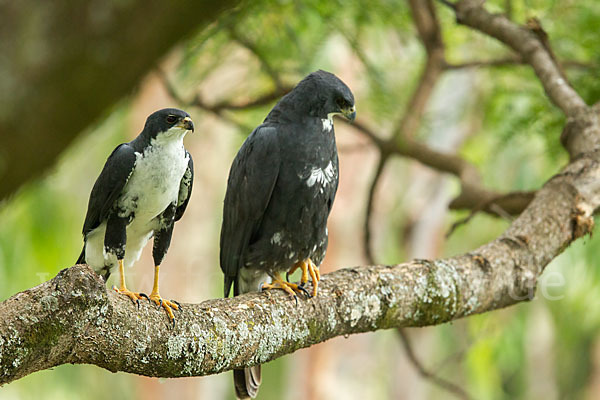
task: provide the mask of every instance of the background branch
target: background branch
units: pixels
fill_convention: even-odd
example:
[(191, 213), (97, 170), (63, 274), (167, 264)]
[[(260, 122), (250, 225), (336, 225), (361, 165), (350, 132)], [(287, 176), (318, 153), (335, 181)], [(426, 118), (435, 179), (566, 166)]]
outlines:
[(512, 49), (532, 67), (539, 79), (549, 99), (568, 116), (573, 116), (587, 108), (585, 103), (564, 77), (560, 68), (555, 59), (548, 49), (535, 33), (510, 21), (504, 14), (491, 14), (484, 9), (481, 1), (473, 0), (463, 0), (456, 4), (455, 11), (458, 23), (468, 26), (497, 39)]
[(276, 68), (272, 66), (269, 61), (262, 53), (255, 44), (251, 41), (245, 36), (238, 33), (235, 27), (231, 26), (229, 32), (232, 38), (243, 47), (249, 51), (258, 59), (260, 63), (262, 68), (272, 80), (277, 90), (280, 92), (284, 91), (285, 86), (282, 81)]
[[(3, 39), (0, 44), (0, 103), (4, 104), (0, 117), (0, 200), (12, 193), (31, 178), (37, 176), (53, 164), (59, 154), (87, 127), (100, 118), (108, 107), (132, 91), (137, 83), (174, 44), (217, 18), (221, 13), (234, 7), (240, 1), (230, 0), (219, 2), (204, 1), (191, 2), (176, 0), (168, 4), (162, 2), (133, 0), (124, 4), (118, 1), (107, 1), (100, 8), (95, 2), (82, 0), (75, 3), (63, 0), (44, 3), (27, 0), (2, 5), (0, 15), (0, 35)], [(105, 10), (99, 17), (96, 13), (101, 8)]]
[(422, 377), (431, 381), (438, 386), (460, 398), (466, 400), (470, 399), (471, 397), (464, 389), (454, 383), (440, 377), (433, 372), (429, 371), (418, 359), (412, 347), (407, 333), (404, 329), (400, 328), (398, 332), (403, 347), (408, 358)]
[(366, 260), (371, 264), (375, 264), (376, 262), (374, 256), (375, 252), (372, 248), (372, 233), (370, 225), (372, 215), (374, 208), (376, 187), (381, 177), (387, 160), (385, 156), (381, 155), (378, 163), (368, 191), (368, 195), (366, 207), (365, 206), (366, 214), (364, 220), (364, 242), (363, 246)]

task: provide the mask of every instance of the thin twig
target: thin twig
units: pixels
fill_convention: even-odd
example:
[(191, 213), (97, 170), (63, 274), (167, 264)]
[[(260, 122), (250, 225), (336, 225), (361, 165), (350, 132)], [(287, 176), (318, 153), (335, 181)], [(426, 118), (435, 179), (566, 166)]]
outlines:
[(229, 31), (232, 38), (234, 40), (251, 52), (257, 59), (260, 63), (264, 71), (269, 75), (273, 82), (275, 86), (280, 92), (284, 90), (285, 86), (282, 81), (277, 70), (273, 67), (263, 54), (258, 48), (255, 43), (253, 43), (245, 37), (241, 35), (232, 27), (230, 27)]
[(387, 156), (380, 152), (380, 158), (370, 185), (368, 192), (368, 197), (365, 210), (364, 227), (364, 249), (365, 257), (370, 264), (375, 264), (373, 248), (371, 248), (372, 244), (372, 235), (370, 225), (374, 204), (376, 188), (383, 171), (388, 158)]
[(345, 30), (342, 26), (338, 26), (337, 29), (340, 34), (345, 38), (352, 50), (365, 69), (369, 78), (375, 77), (374, 81), (380, 86), (382, 85), (381, 80), (382, 75), (380, 71), (369, 59), (367, 55), (360, 45), (356, 35), (352, 35)]
[(512, 0), (505, 0), (505, 14), (507, 18), (507, 19), (512, 20), (513, 18), (513, 7)]
[[(509, 57), (511, 56), (492, 60), (478, 60), (455, 63), (446, 62), (444, 66), (444, 70), (455, 70), (475, 68), (488, 67), (522, 66), (527, 64), (523, 59), (517, 56)], [(559, 63), (566, 68), (575, 69), (598, 69), (599, 65), (596, 64), (573, 60), (564, 60)]]
[(445, 65), (444, 46), (441, 35), (441, 31), (435, 10), (430, 0), (410, 0), (409, 3), (421, 42), (427, 52), (427, 57), (426, 62), (417, 86), (412, 95), (406, 108), (393, 129), (392, 140), (396, 141), (401, 137), (409, 138), (415, 136), (418, 130), (427, 105), (434, 88), (437, 83)]
[(493, 203), (489, 205), (490, 210), (494, 212), (499, 216), (504, 219), (510, 222), (515, 218), (497, 203)]
[(493, 60), (466, 61), (461, 63), (447, 63), (444, 65), (444, 69), (449, 70), (453, 70), (473, 68), (486, 67), (499, 67), (513, 65), (521, 65), (526, 64), (521, 57), (515, 56), (510, 56)]
[[(185, 100), (178, 92), (174, 85), (169, 79), (165, 71), (157, 67), (157, 73), (169, 95), (171, 97), (178, 103), (190, 107), (196, 107), (212, 113), (223, 120), (236, 126), (241, 131), (251, 132), (253, 128), (232, 118), (223, 111), (229, 108), (222, 104), (216, 107), (205, 103), (198, 94), (191, 100)], [(252, 102), (248, 102), (248, 108), (256, 107), (256, 101)], [(242, 109), (240, 105), (230, 105), (233, 107), (239, 107), (234, 109)]]
[(456, 4), (450, 1), (446, 0), (436, 0), (440, 3), (454, 10), (456, 9)]
[(388, 145), (387, 141), (379, 137), (379, 135), (375, 134), (374, 130), (368, 127), (365, 123), (360, 120), (357, 120), (351, 123), (341, 117), (340, 121), (351, 127), (355, 129), (360, 133), (368, 138), (379, 150), (384, 152), (388, 151)]
[(550, 50), (549, 42), (543, 39), (544, 33), (540, 26), (533, 24), (527, 29), (511, 21), (502, 14), (490, 13), (483, 7), (483, 3), (471, 0), (461, 0), (455, 4), (454, 11), (458, 23), (472, 28), (500, 41), (522, 57), (532, 67), (544, 89), (548, 98), (568, 117), (572, 118), (582, 113), (589, 112), (589, 107), (564, 76), (559, 65)]
[(494, 214), (507, 220), (512, 221), (514, 215), (518, 214), (528, 205), (535, 195), (535, 192), (523, 192), (519, 191), (510, 193), (494, 196), (488, 200), (482, 201), (477, 205), (473, 207), (469, 215), (453, 223), (446, 234), (446, 237), (451, 236), (457, 228), (469, 222), (480, 212), (486, 212), (490, 214)]
[(270, 92), (261, 95), (253, 99), (249, 100), (245, 102), (237, 103), (233, 103), (226, 101), (218, 102), (209, 107), (214, 110), (227, 110), (231, 111), (242, 110), (246, 110), (265, 106), (270, 104), (277, 100), (287, 93), (292, 90), (292, 87), (285, 87), (282, 89), (276, 89)]
[(590, 62), (586, 62), (574, 60), (564, 60), (560, 62), (565, 68), (582, 69), (592, 69), (592, 70), (600, 68), (600, 65), (596, 63)]
[(410, 342), (408, 336), (403, 328), (397, 330), (407, 356), (410, 361), (416, 368), (420, 375), (434, 384), (462, 399), (467, 400), (471, 399), (471, 396), (461, 387), (447, 380), (440, 377), (426, 369), (416, 356)]
[(468, 345), (467, 347), (460, 349), (449, 355), (435, 364), (434, 366), (430, 367), (430, 371), (437, 374), (448, 365), (453, 365), (460, 362), (464, 359), (466, 353), (471, 345)]
[(537, 36), (540, 41), (553, 61), (563, 78), (566, 80), (567, 78), (562, 65), (556, 56), (554, 52), (550, 43), (548, 34), (543, 28), (540, 20), (535, 17), (527, 19), (526, 26), (533, 34)]

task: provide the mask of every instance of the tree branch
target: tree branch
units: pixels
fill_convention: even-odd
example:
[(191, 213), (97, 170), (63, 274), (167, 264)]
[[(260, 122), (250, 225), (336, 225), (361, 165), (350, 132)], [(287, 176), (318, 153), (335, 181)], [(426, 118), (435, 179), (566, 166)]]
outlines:
[[(276, 101), (293, 89), (291, 86), (285, 86), (280, 89), (276, 89), (270, 92), (265, 93), (245, 102), (237, 103), (233, 103), (226, 101), (217, 102), (209, 107), (216, 111), (223, 110), (228, 110), (232, 111), (241, 110), (247, 110), (268, 105)], [(204, 107), (208, 107), (205, 103)]]
[(450, 203), (449, 208), (455, 210), (466, 209), (470, 209), (475, 213), (483, 211), (490, 214), (499, 215), (492, 207), (499, 207), (508, 215), (515, 216), (519, 214), (529, 205), (536, 192), (523, 192), (521, 191), (504, 194), (499, 194), (489, 191), (481, 189), (475, 186), (465, 185), (462, 190), (461, 194)]
[(109, 106), (132, 91), (137, 83), (174, 44), (215, 20), (224, 12), (237, 5), (239, 0), (189, 2), (178, 0), (170, 2), (131, 0), (125, 3), (115, 0), (103, 2), (100, 8), (96, 2), (85, 0), (75, 2), (63, 0), (42, 3), (32, 0), (2, 4), (0, 15), (0, 88), (0, 101), (2, 108), (0, 115), (0, 200), (12, 193), (31, 178), (40, 175), (74, 139), (83, 130), (102, 115)]
[(418, 84), (412, 95), (407, 107), (393, 132), (392, 137), (389, 141), (397, 141), (401, 138), (413, 137), (417, 132), (428, 102), (443, 70), (445, 63), (444, 45), (441, 36), (441, 31), (435, 10), (432, 0), (410, 0), (409, 3), (420, 39), (427, 52), (427, 57), (425, 65)]
[(255, 43), (253, 43), (245, 36), (238, 33), (235, 27), (231, 26), (229, 29), (230, 37), (253, 54), (257, 58), (261, 65), (263, 69), (271, 79), (275, 86), (278, 91), (284, 91), (285, 85), (284, 85), (276, 68), (272, 67), (268, 59), (264, 55), (258, 48)]
[(367, 266), (343, 269), (323, 276), (318, 297), (298, 302), (297, 306), (282, 292), (248, 294), (229, 299), (208, 300), (200, 304), (185, 304), (177, 316), (177, 327), (170, 329), (163, 311), (144, 302), (138, 311), (129, 300), (107, 289), (102, 280), (88, 266), (77, 266), (62, 271), (52, 280), (16, 295), (0, 304), (0, 384), (8, 383), (33, 372), (66, 363), (93, 364), (112, 371), (124, 371), (148, 376), (173, 377), (207, 375), (264, 362), (337, 336), (397, 327), (434, 325), (476, 313), (486, 312), (532, 298), (538, 277), (549, 262), (572, 242), (593, 230), (593, 213), (600, 205), (600, 154), (595, 152), (576, 159), (540, 189), (529, 206), (499, 238), (469, 253), (447, 259), (419, 260), (393, 266)]
[(449, 206), (450, 209), (471, 209), (471, 213), (466, 217), (453, 223), (446, 235), (448, 237), (459, 227), (467, 223), (476, 215), (481, 212), (485, 212), (489, 214), (493, 214), (510, 219), (510, 217), (518, 215), (527, 207), (535, 195), (535, 192), (514, 192), (489, 198), (487, 199), (475, 190), (464, 189), (459, 196), (452, 201)]
[(490, 60), (468, 61), (460, 63), (447, 63), (443, 66), (445, 70), (453, 70), (474, 68), (487, 67), (499, 67), (513, 65), (522, 65), (526, 63), (520, 57), (516, 56), (509, 56)]
[[(453, 63), (447, 62), (444, 66), (444, 70), (455, 70), (486, 67), (501, 67), (514, 65), (519, 66), (528, 64), (521, 58), (517, 56), (508, 56), (502, 58), (487, 60), (482, 60), (468, 61), (457, 63)], [(565, 68), (578, 69), (598, 69), (598, 65), (591, 63), (573, 60), (564, 60), (559, 63)]]
[(449, 381), (438, 376), (424, 367), (423, 365), (418, 359), (411, 345), (410, 340), (404, 329), (400, 328), (398, 332), (400, 338), (406, 354), (408, 358), (422, 377), (429, 380), (436, 385), (462, 399), (467, 400), (472, 397), (463, 389), (459, 386)]
[[(494, 215), (499, 215), (494, 208), (499, 207), (511, 215), (518, 215), (525, 209), (533, 197), (534, 192), (516, 192), (503, 194), (485, 189), (480, 184), (480, 176), (475, 166), (456, 155), (435, 150), (424, 144), (413, 139), (404, 137), (401, 141), (395, 143), (380, 139), (371, 128), (359, 121), (350, 125), (361, 132), (375, 144), (381, 152), (384, 162), (392, 155), (398, 155), (416, 160), (422, 164), (438, 171), (452, 174), (460, 180), (461, 186), (461, 194), (451, 202), (449, 206), (453, 210), (468, 209), (478, 213), (482, 211)], [(370, 216), (368, 202), (366, 216)], [(366, 252), (368, 260), (373, 256)], [(374, 181), (371, 186), (371, 190), (376, 186)], [(373, 195), (369, 194), (369, 201)], [(369, 222), (365, 221), (365, 228)], [(383, 165), (377, 168), (382, 169)]]
[(512, 49), (524, 60), (531, 65), (543, 86), (546, 93), (550, 100), (568, 116), (572, 117), (587, 109), (585, 102), (570, 85), (563, 75), (559, 66), (538, 35), (526, 28), (518, 25), (508, 19), (504, 14), (491, 14), (484, 9), (480, 0), (460, 0), (454, 7), (458, 23), (468, 26), (497, 39)]
[(568, 82), (558, 64), (547, 39), (538, 24), (530, 23), (528, 28), (517, 25), (501, 14), (491, 14), (484, 9), (480, 0), (462, 0), (452, 6), (459, 23), (468, 26), (497, 39), (512, 49), (526, 62), (533, 68), (550, 100), (563, 111), (568, 118), (567, 123), (560, 140), (569, 153), (572, 160), (577, 158), (581, 154), (600, 148), (600, 127), (597, 107), (589, 107)]
[[(187, 107), (196, 107), (211, 113), (225, 121), (236, 126), (241, 130), (252, 131), (252, 128), (245, 126), (224, 112), (228, 109), (224, 103), (217, 106), (209, 105), (203, 101), (199, 94), (195, 95), (192, 100), (185, 100), (178, 92), (174, 84), (169, 79), (166, 72), (159, 68), (158, 67), (157, 72), (159, 77), (162, 81), (165, 88), (170, 97), (174, 99), (178, 103), (186, 106)], [(257, 106), (258, 101), (266, 101), (262, 98), (248, 103), (250, 108)], [(235, 108), (236, 105), (231, 107), (238, 110), (242, 109), (240, 104), (240, 108)]]
[(292, 90), (292, 86), (285, 86), (281, 88), (277, 88), (245, 102), (234, 103), (227, 101), (222, 101), (212, 104), (206, 103), (198, 93), (190, 100), (186, 100), (180, 95), (175, 86), (171, 81), (164, 70), (157, 68), (157, 72), (159, 77), (162, 81), (167, 93), (177, 102), (188, 107), (196, 107), (211, 113), (225, 121), (230, 123), (247, 132), (251, 132), (254, 128), (241, 124), (224, 111), (240, 111), (247, 110), (268, 105), (287, 93)]
[(377, 166), (368, 191), (368, 199), (365, 208), (364, 229), (363, 227), (364, 237), (364, 242), (363, 247), (366, 260), (371, 264), (375, 264), (374, 252), (372, 248), (372, 240), (371, 221), (374, 208), (376, 187), (382, 175), (387, 159), (386, 155), (380, 154), (380, 158), (378, 162)]

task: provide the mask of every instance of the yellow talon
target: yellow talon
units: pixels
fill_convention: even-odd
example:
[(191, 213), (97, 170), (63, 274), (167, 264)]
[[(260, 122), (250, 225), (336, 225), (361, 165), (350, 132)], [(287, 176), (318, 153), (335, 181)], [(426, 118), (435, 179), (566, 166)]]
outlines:
[(149, 297), (151, 301), (152, 301), (163, 308), (164, 308), (167, 313), (169, 318), (173, 325), (174, 325), (174, 321), (175, 317), (172, 310), (179, 310), (179, 306), (175, 303), (171, 301), (163, 299), (158, 293), (152, 293)]
[(113, 285), (113, 289), (118, 293), (122, 295), (124, 295), (128, 297), (135, 303), (139, 304), (139, 299), (146, 298), (148, 297), (143, 293), (129, 291), (124, 285), (119, 288)]
[(288, 276), (292, 274), (299, 268), (301, 269), (302, 273), (301, 280), (301, 284), (305, 284), (308, 280), (308, 276), (307, 263), (306, 261), (301, 261), (297, 263), (287, 272), (286, 276)]
[(308, 259), (308, 268), (307, 268), (310, 274), (313, 284), (313, 290), (312, 297), (316, 296), (318, 288), (318, 284), (320, 279), (320, 273), (318, 269), (314, 263), (313, 264), (312, 260)]
[(152, 301), (158, 305), (162, 307), (167, 313), (170, 321), (174, 328), (175, 324), (175, 317), (172, 310), (179, 310), (179, 306), (176, 302), (163, 299), (159, 293), (159, 286), (158, 281), (160, 265), (154, 267), (155, 269), (153, 289), (148, 299)]
[(313, 262), (310, 258), (309, 258), (295, 264), (289, 271), (286, 276), (288, 276), (294, 272), (299, 268), (302, 270), (301, 283), (302, 286), (308, 282), (309, 274), (312, 280), (313, 284), (313, 288), (312, 297), (316, 296), (318, 288), (318, 283), (320, 279), (320, 272), (317, 266)]
[(124, 270), (123, 260), (119, 260), (120, 284), (119, 288), (113, 285), (113, 289), (118, 293), (126, 296), (130, 298), (133, 302), (139, 306), (139, 299), (148, 298), (148, 296), (143, 293), (129, 291), (126, 287), (125, 281)]
[(266, 283), (262, 285), (262, 290), (281, 289), (292, 296), (292, 297), (297, 298), (296, 293), (302, 292), (308, 295), (308, 293), (305, 288), (297, 284), (283, 281), (279, 275), (276, 275), (274, 280), (271, 284)]

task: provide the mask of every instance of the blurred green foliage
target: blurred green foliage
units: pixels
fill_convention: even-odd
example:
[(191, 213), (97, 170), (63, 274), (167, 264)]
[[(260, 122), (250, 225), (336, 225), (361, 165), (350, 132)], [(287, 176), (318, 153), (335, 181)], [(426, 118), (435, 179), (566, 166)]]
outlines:
[[(283, 82), (292, 83), (317, 67), (333, 71), (344, 66), (339, 64), (340, 54), (354, 53), (361, 76), (357, 105), (362, 118), (385, 133), (399, 117), (416, 84), (426, 54), (417, 39), (407, 3), (393, 0), (309, 1), (278, 0), (250, 2), (181, 45), (181, 61), (172, 75), (183, 97), (190, 100), (198, 91), (211, 102), (248, 100), (273, 90), (275, 84), (268, 70), (276, 71)], [(527, 303), (434, 328), (434, 349), (423, 362), (427, 365), (441, 364), (439, 374), (461, 385), (476, 399), (588, 398), (597, 377), (600, 324), (600, 272), (595, 264), (600, 250), (598, 236), (575, 243), (546, 269), (534, 303)], [(79, 141), (65, 152), (58, 165), (45, 178), (27, 186), (0, 208), (0, 300), (46, 280), (75, 261), (82, 245), (80, 230), (90, 188), (111, 149), (127, 137), (126, 119), (131, 105), (129, 101), (116, 105), (108, 117), (82, 135)], [(565, 118), (548, 100), (530, 67), (516, 65), (446, 73), (451, 77), (466, 73), (472, 85), (469, 89), (470, 100), (460, 116), (464, 122), (477, 121), (480, 127), (461, 147), (458, 153), (479, 167), (486, 186), (501, 191), (537, 189), (568, 160), (558, 141)], [(514, 20), (523, 24), (529, 17), (539, 17), (559, 59), (586, 63), (592, 67), (566, 68), (571, 82), (589, 104), (600, 99), (598, 36), (600, 1), (516, 0), (512, 2)], [(104, 372), (94, 367), (62, 366), (53, 371), (39, 372), (0, 389), (0, 399), (59, 398), (110, 398), (106, 388), (122, 396), (134, 393), (129, 375)], [(450, 62), (499, 59), (511, 54), (500, 43), (456, 24), (450, 11), (437, 7)], [(374, 229), (385, 233), (376, 245), (380, 262), (403, 261), (408, 255), (402, 246), (411, 203), (401, 188), (386, 194), (397, 198), (386, 222)], [(457, 254), (493, 239), (507, 226), (507, 222), (481, 214), (455, 232), (444, 244), (443, 255)], [(283, 399), (291, 364), (281, 358), (263, 369), (266, 384), (261, 389), (261, 399)], [(241, 84), (226, 86), (219, 92), (202, 90), (201, 83), (242, 60), (243, 64), (232, 73), (244, 75)], [(241, 125), (238, 145), (268, 110), (271, 105), (227, 115)], [(388, 164), (400, 188), (410, 185), (410, 163), (403, 160)], [(388, 398), (394, 380), (381, 371), (378, 398)], [(417, 136), (421, 140), (435, 142), (431, 124), (425, 123)], [(449, 398), (449, 394), (431, 385), (427, 398)], [(507, 1), (495, 0), (486, 5), (491, 11), (502, 12)], [(445, 216), (446, 227), (467, 212), (457, 212)], [(393, 333), (377, 332), (380, 342), (390, 344)], [(545, 370), (536, 363), (544, 363), (550, 370), (550, 375), (538, 375), (536, 371)], [(547, 391), (534, 391), (543, 377)], [(440, 118), (433, 111), (425, 119)], [(538, 342), (538, 334), (549, 338)]]

